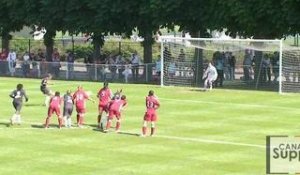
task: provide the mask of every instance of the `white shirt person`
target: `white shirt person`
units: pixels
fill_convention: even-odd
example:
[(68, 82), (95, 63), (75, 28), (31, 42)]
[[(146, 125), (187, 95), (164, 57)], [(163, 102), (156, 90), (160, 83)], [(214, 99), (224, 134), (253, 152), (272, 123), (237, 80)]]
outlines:
[(11, 76), (13, 76), (15, 72), (16, 60), (16, 52), (12, 51), (10, 51), (7, 58), (8, 66), (9, 74), (10, 72)]
[(206, 90), (208, 87), (210, 91), (211, 89), (212, 91), (212, 86), (213, 82), (217, 79), (218, 75), (216, 68), (210, 63), (209, 63), (207, 68), (204, 73), (202, 78), (205, 79), (204, 84), (204, 89)]

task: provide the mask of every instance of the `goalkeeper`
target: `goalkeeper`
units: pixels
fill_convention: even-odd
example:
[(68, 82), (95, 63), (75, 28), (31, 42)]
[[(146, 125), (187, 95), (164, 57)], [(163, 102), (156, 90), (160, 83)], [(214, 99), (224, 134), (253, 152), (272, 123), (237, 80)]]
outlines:
[(203, 77), (203, 81), (205, 79), (204, 84), (204, 88), (206, 91), (209, 87), (209, 90), (212, 90), (212, 86), (214, 81), (217, 79), (218, 75), (216, 68), (210, 63), (209, 63), (207, 68), (204, 73), (202, 79)]

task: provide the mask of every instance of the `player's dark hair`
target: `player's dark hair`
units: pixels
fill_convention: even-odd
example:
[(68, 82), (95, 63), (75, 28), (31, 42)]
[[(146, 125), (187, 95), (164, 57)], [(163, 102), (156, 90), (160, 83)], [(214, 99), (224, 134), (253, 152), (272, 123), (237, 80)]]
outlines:
[(78, 87), (78, 90), (82, 90), (83, 88), (83, 86), (82, 85), (78, 85), (77, 89)]
[(154, 94), (154, 91), (152, 90), (150, 90), (148, 95), (151, 96), (155, 95)]
[(23, 88), (23, 84), (17, 84), (17, 88), (16, 86), (17, 90), (22, 90)]
[(60, 92), (58, 91), (56, 91), (55, 94), (55, 96), (60, 96)]
[(120, 93), (115, 93), (114, 98), (115, 99), (120, 99)]
[(106, 80), (103, 85), (104, 87), (108, 87), (109, 84)]
[(121, 100), (125, 100), (126, 98), (125, 94), (124, 96), (123, 94), (121, 97)]
[(67, 90), (66, 94), (69, 95), (71, 94), (71, 90)]

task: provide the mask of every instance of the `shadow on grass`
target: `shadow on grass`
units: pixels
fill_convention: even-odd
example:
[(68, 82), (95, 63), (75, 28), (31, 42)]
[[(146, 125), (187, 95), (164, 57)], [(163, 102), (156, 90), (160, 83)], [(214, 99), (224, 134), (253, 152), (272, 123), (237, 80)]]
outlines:
[(96, 132), (106, 133), (104, 131), (104, 130), (96, 127), (96, 128), (91, 129)]
[(123, 135), (136, 136), (140, 136), (140, 134), (127, 132), (119, 132), (117, 133)]
[[(35, 124), (32, 124), (31, 127), (33, 128), (37, 128), (44, 129), (45, 128), (43, 124), (39, 125)], [(54, 124), (50, 124), (49, 127), (50, 128), (59, 128), (59, 125)]]
[(194, 91), (205, 92), (209, 90), (202, 88), (201, 88), (194, 88), (189, 91)]
[[(98, 128), (94, 128), (93, 131), (98, 132), (100, 132), (106, 134), (112, 133), (116, 133), (114, 130), (106, 131), (105, 131), (102, 129)], [(131, 136), (140, 136), (140, 134), (127, 132), (116, 132), (118, 133), (116, 134)]]
[(93, 128), (97, 128), (99, 126), (96, 124), (83, 124), (85, 125)]
[[(279, 90), (279, 86), (278, 82), (256, 82), (256, 80), (245, 81), (241, 80), (227, 80), (229, 81), (224, 81), (224, 83), (222, 87), (214, 85), (213, 84), (213, 89), (231, 90), (235, 90), (256, 91), (271, 91), (276, 92)], [(191, 91), (203, 91), (203, 84), (201, 84), (201, 85), (197, 87), (195, 86), (191, 88)], [(293, 83), (296, 85), (297, 82)]]
[(33, 107), (42, 106), (46, 106), (42, 104), (35, 104), (25, 103), (24, 106), (29, 107)]
[(10, 127), (12, 125), (8, 122), (4, 123), (6, 122), (0, 122), (0, 126)]
[(41, 128), (41, 129), (45, 127), (42, 125), (38, 125), (34, 124), (30, 126), (33, 128)]

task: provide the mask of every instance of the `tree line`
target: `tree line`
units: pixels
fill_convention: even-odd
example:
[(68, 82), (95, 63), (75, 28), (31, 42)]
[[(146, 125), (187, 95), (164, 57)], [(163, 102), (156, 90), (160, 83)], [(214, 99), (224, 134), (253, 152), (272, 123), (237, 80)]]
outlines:
[(74, 35), (81, 33), (91, 34), (93, 40), (94, 50), (94, 58), (99, 58), (100, 53), (100, 49), (104, 42), (104, 36), (110, 34), (121, 34), (126, 36), (130, 35), (133, 31), (137, 31), (140, 36), (144, 38), (143, 44), (144, 48), (144, 63), (152, 62), (152, 52), (153, 34), (161, 28), (167, 28), (171, 30), (178, 25), (182, 31), (187, 31), (191, 33), (193, 37), (210, 37), (209, 31), (219, 31), (226, 30), (226, 33), (232, 36), (238, 35), (243, 37), (264, 38), (279, 38), (298, 33), (300, 28), (300, 0), (210, 0), (0, 0), (0, 35), (2, 39), (2, 48), (8, 48), (11, 37), (10, 32), (19, 31), (25, 26), (34, 26), (45, 27), (47, 31), (44, 37), (44, 42), (48, 59), (53, 51), (54, 38), (57, 31), (68, 32)]

